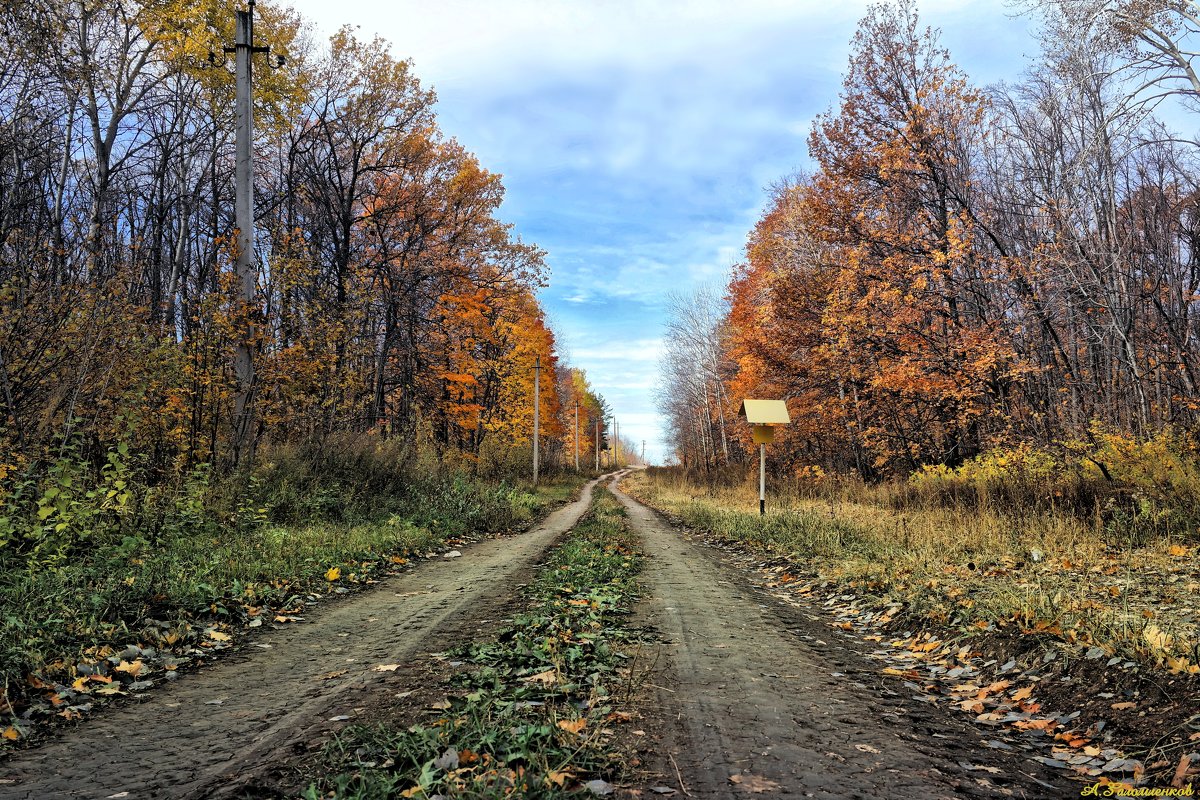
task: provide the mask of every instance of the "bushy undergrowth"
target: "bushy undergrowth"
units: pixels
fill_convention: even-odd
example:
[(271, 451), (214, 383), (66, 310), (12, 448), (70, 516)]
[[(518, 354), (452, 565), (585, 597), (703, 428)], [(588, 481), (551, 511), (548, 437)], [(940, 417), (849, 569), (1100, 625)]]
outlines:
[(175, 481), (150, 483), (127, 446), (116, 446), (99, 466), (78, 457), (70, 447), (40, 472), (0, 476), (0, 683), (10, 700), (18, 698), (31, 673), (64, 664), (88, 648), (139, 641), (146, 619), (227, 618), (243, 605), (281, 605), (337, 565), (366, 572), (385, 557), (423, 551), (451, 538), (512, 528), (528, 521), (544, 503), (567, 496), (579, 480), (559, 480), (538, 489), (482, 481), (440, 470), (419, 474), (409, 467), (402, 448), (390, 443), (343, 441), (323, 447), (279, 448), (263, 452), (254, 473), (220, 476), (203, 465)]
[(578, 793), (590, 778), (597, 793), (612, 791), (602, 781), (620, 771), (607, 747), (605, 724), (629, 718), (614, 708), (627, 657), (619, 651), (635, 635), (623, 624), (638, 594), (636, 579), (641, 560), (634, 538), (623, 521), (624, 511), (609, 493), (600, 490), (591, 512), (553, 553), (525, 594), (527, 608), (493, 641), (468, 643), (451, 655), (469, 666), (454, 677), (446, 708), (410, 727), (348, 727), (327, 750), (329, 773), (307, 789), (304, 797), (373, 800), (398, 797), (546, 798)]
[[(868, 484), (855, 477), (832, 474), (812, 465), (796, 466), (783, 475), (774, 472), (768, 478), (772, 494), (789, 506), (801, 501), (866, 504), (902, 512), (940, 509), (1028, 517), (1068, 515), (1102, 534), (1115, 546), (1139, 545), (1160, 538), (1188, 536), (1200, 529), (1200, 445), (1194, 436), (1170, 429), (1142, 439), (1092, 426), (1085, 438), (1043, 446), (1026, 443), (985, 452), (957, 466), (930, 465), (912, 474)], [(757, 481), (757, 471), (733, 465), (703, 474), (688, 474), (689, 481), (710, 491), (731, 490)]]

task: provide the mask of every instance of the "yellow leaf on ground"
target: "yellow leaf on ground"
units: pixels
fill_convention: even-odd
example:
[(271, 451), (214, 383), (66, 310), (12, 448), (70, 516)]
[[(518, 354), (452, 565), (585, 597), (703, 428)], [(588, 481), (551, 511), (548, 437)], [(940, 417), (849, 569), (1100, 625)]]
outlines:
[(561, 720), (557, 722), (558, 727), (570, 733), (578, 734), (585, 728), (587, 723), (586, 719), (581, 718), (576, 720)]
[(1185, 546), (1176, 544), (1169, 547), (1169, 551), (1170, 555), (1180, 557), (1187, 556), (1189, 552), (1189, 548)]
[(207, 635), (210, 639), (215, 641), (226, 642), (231, 640), (231, 636), (222, 632), (213, 630), (209, 632)]
[(122, 660), (114, 669), (114, 671), (123, 672), (135, 677), (140, 673), (144, 665), (141, 660), (135, 660), (133, 663)]
[(331, 567), (325, 574), (325, 579), (331, 582), (336, 581), (341, 577), (340, 567)]
[(568, 770), (561, 771), (551, 770), (547, 775), (547, 780), (557, 786), (562, 787), (573, 777), (572, 773)]
[(5, 739), (13, 741), (17, 740), (20, 736), (19, 731), (13, 726), (8, 726), (0, 735)]
[(537, 682), (549, 685), (557, 683), (558, 679), (555, 670), (551, 669), (537, 674), (525, 677), (521, 680), (528, 682)]
[(1166, 650), (1170, 645), (1172, 640), (1171, 636), (1153, 624), (1147, 624), (1142, 632), (1144, 638), (1151, 648), (1158, 651)]

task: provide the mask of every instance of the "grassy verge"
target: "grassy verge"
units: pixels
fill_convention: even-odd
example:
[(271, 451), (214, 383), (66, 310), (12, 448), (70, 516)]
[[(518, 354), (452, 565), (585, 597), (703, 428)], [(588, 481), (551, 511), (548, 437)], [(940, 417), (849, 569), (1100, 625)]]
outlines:
[(636, 579), (642, 559), (619, 504), (605, 490), (599, 490), (592, 510), (550, 557), (524, 595), (526, 609), (493, 641), (468, 644), (452, 656), (465, 662), (448, 689), (449, 699), (406, 730), (385, 726), (346, 728), (326, 751), (325, 774), (304, 792), (306, 798), (491, 797), (543, 798), (572, 793), (588, 786), (604, 794), (621, 769), (609, 746), (611, 731), (605, 726), (630, 719), (617, 707), (628, 682), (628, 656), (619, 651), (636, 637), (625, 622), (638, 594)]
[(1100, 648), (1111, 657), (1120, 656), (1188, 675), (1200, 672), (1196, 596), (1200, 586), (1196, 544), (1175, 534), (1133, 544), (1115, 542), (1104, 532), (1072, 515), (1047, 512), (1010, 513), (978, 508), (931, 508), (902, 511), (843, 498), (775, 500), (764, 518), (758, 515), (755, 486), (705, 489), (686, 483), (673, 471), (655, 470), (629, 477), (625, 484), (651, 504), (681, 519), (686, 525), (748, 548), (789, 559), (790, 578), (854, 589), (874, 599), (875, 607), (903, 609), (907, 617), (973, 632), (1004, 630)]
[[(0, 746), (23, 740), (45, 719), (77, 720), (105, 697), (144, 690), (161, 680), (171, 680), (180, 667), (231, 645), (239, 628), (296, 622), (305, 607), (324, 595), (349, 591), (354, 585), (370, 583), (415, 559), (473, 536), (516, 529), (577, 490), (583, 479), (563, 478), (532, 489), (446, 476), (405, 480), (394, 468), (346, 474), (287, 487), (299, 470), (279, 470), (255, 503), (222, 504), (195, 488), (185, 488), (175, 500), (171, 517), (144, 536), (126, 526), (116, 533), (92, 535), (51, 563), (14, 551), (0, 551)], [(364, 482), (380, 493), (373, 497), (359, 497)]]

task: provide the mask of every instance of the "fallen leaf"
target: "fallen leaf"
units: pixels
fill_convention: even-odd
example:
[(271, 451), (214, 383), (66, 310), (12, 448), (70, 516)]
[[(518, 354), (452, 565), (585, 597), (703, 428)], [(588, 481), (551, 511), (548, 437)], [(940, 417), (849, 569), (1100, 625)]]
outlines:
[(1170, 555), (1179, 557), (1188, 555), (1190, 549), (1185, 546), (1176, 544), (1170, 546), (1168, 550)]
[(1029, 698), (1033, 692), (1033, 686), (1031, 685), (1018, 690), (1010, 695), (1013, 701), (1019, 702)]
[(20, 733), (16, 727), (10, 725), (0, 734), (3, 738), (11, 741), (15, 741), (20, 737)]
[(140, 660), (136, 660), (132, 663), (122, 660), (114, 669), (114, 671), (123, 672), (132, 676), (136, 677), (144, 666), (143, 662)]
[(433, 765), (434, 767), (443, 771), (448, 772), (457, 768), (459, 764), (459, 755), (456, 749), (452, 747), (446, 750), (440, 757), (434, 760)]
[(346, 674), (346, 670), (341, 670), (339, 671), (334, 671), (326, 673), (320, 676), (320, 680), (330, 680), (341, 676)]
[(584, 784), (587, 789), (594, 794), (604, 796), (613, 794), (616, 786), (601, 779), (596, 779), (587, 782)]
[(561, 720), (557, 722), (558, 727), (570, 733), (578, 734), (586, 727), (587, 721), (583, 718), (575, 720)]
[(1191, 753), (1182, 755), (1174, 774), (1171, 786), (1175, 788), (1183, 788), (1185, 779), (1190, 768), (1193, 757)]
[(875, 754), (879, 754), (882, 752), (874, 747), (870, 745), (866, 744), (856, 744), (854, 748), (862, 752)]
[(341, 577), (340, 567), (331, 567), (325, 574), (326, 580), (331, 582), (336, 581)]
[(764, 778), (760, 776), (751, 774), (734, 774), (729, 777), (730, 782), (735, 784), (739, 788), (752, 793), (761, 793), (775, 791), (781, 788), (780, 784), (769, 779)]
[(566, 770), (562, 771), (552, 770), (547, 774), (547, 780), (557, 786), (562, 787), (573, 777), (572, 773)]
[(558, 681), (557, 675), (554, 669), (550, 669), (540, 673), (522, 678), (526, 682), (537, 682), (549, 685), (557, 683)]
[(1123, 710), (1135, 708), (1137, 704), (1134, 702), (1119, 702), (1111, 705), (1111, 709), (1116, 710)]
[(385, 672), (394, 672), (402, 665), (398, 664), (381, 664), (377, 665), (372, 668), (374, 671)]
[(231, 636), (220, 631), (213, 630), (206, 633), (206, 636), (213, 641), (226, 642), (231, 641)]

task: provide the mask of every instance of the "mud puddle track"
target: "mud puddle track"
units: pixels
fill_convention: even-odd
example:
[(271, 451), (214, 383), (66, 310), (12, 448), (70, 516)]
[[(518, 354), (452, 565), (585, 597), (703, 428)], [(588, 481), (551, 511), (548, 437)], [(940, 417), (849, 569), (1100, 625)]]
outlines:
[(647, 555), (643, 576), (649, 597), (647, 611), (664, 638), (668, 666), (660, 696), (664, 714), (674, 718), (665, 742), (685, 788), (693, 798), (717, 798), (783, 794), (827, 800), (882, 798), (889, 800), (935, 800), (966, 797), (1048, 798), (1078, 796), (1078, 788), (1024, 758), (983, 746), (979, 731), (937, 708), (918, 704), (883, 687), (878, 671), (849, 640), (840, 641), (829, 627), (752, 590), (744, 572), (719, 562), (683, 537), (657, 514), (614, 487), (614, 493), (627, 508), (631, 524), (643, 538)]
[(450, 627), (471, 619), (479, 601), (513, 593), (519, 581), (560, 536), (572, 528), (590, 505), (594, 481), (583, 488), (579, 499), (561, 508), (526, 533), (464, 546), (462, 558), (432, 561), (361, 594), (327, 607), (314, 609), (305, 623), (264, 633), (242, 651), (119, 708), (109, 709), (43, 746), (15, 754), (0, 765), (0, 798), (39, 800), (51, 798), (199, 798), (237, 796), (246, 779), (290, 749), (302, 746), (315, 735), (328, 735), (331, 718), (351, 715), (357, 699), (387, 689), (402, 690), (401, 677), (379, 667), (412, 660)]

